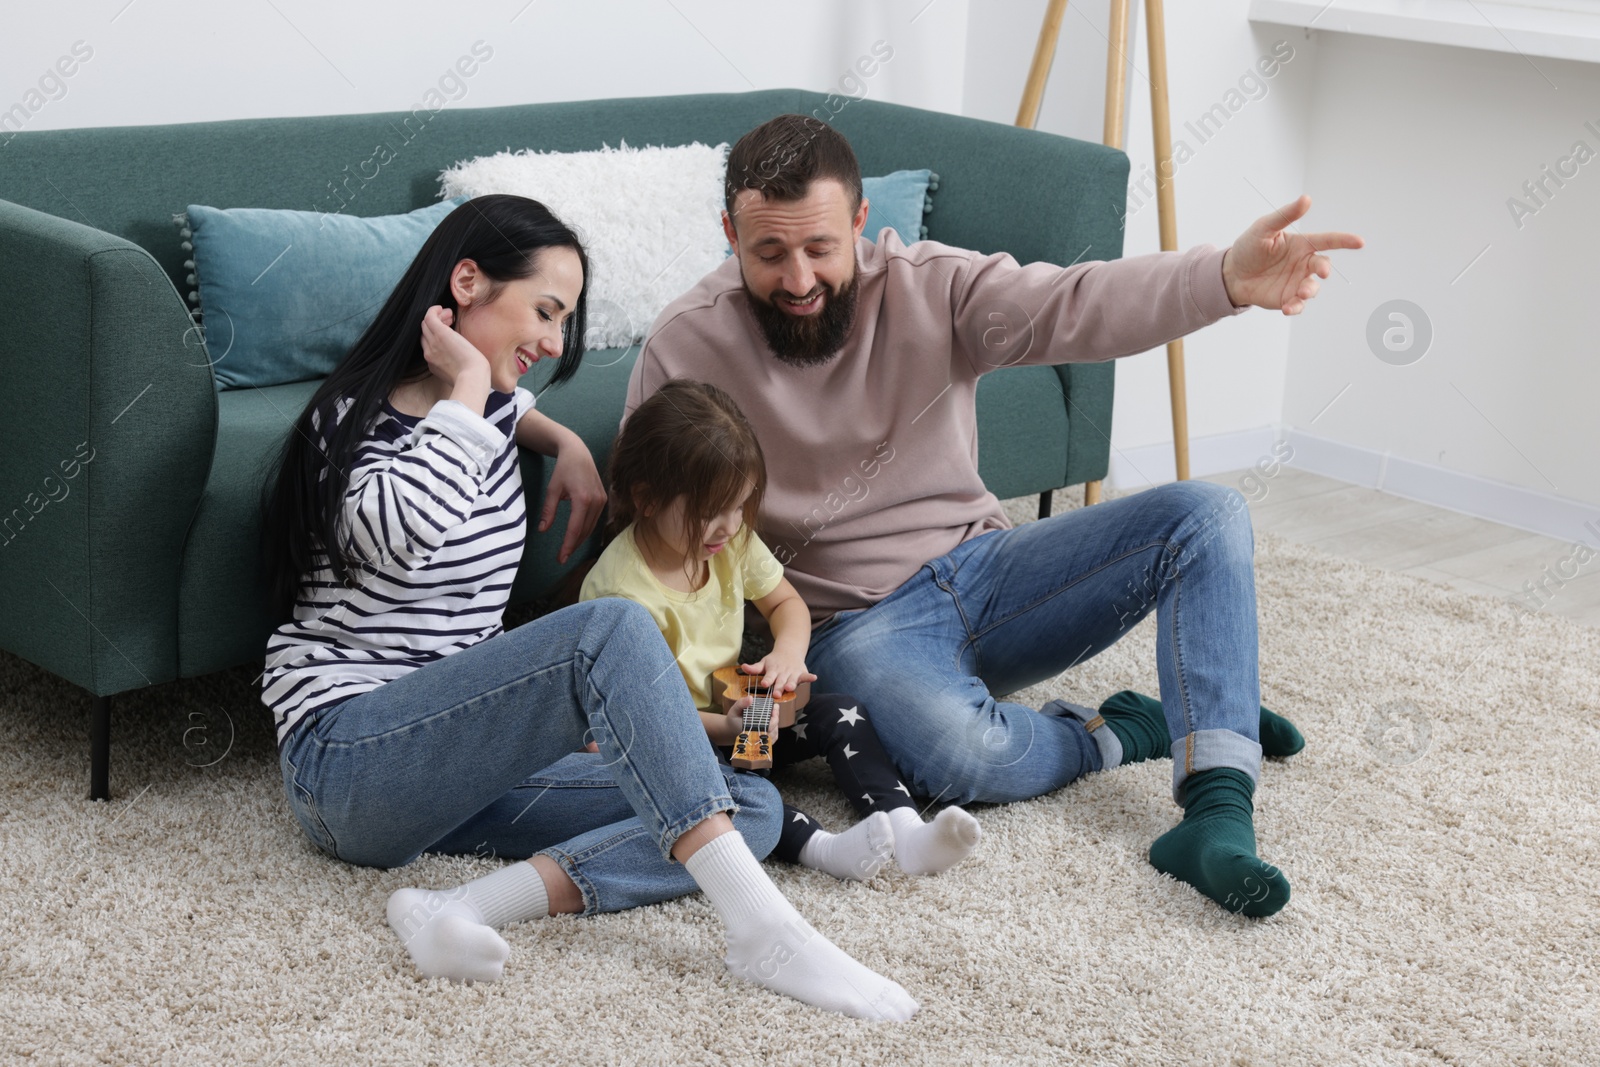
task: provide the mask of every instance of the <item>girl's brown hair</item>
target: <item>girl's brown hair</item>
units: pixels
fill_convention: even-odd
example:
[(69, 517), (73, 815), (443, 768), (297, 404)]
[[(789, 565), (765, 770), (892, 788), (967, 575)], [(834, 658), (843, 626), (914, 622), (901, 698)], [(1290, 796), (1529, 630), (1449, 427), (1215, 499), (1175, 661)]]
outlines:
[[(713, 384), (673, 378), (637, 407), (624, 424), (611, 453), (607, 470), (611, 506), (606, 535), (608, 541), (648, 511), (658, 513), (680, 495), (685, 496), (683, 542), (688, 550), (682, 562), (687, 572), (705, 523), (745, 496), (743, 537), (756, 524), (766, 484), (764, 457), (754, 431), (732, 398)], [(655, 533), (647, 521), (638, 526), (647, 537)]]

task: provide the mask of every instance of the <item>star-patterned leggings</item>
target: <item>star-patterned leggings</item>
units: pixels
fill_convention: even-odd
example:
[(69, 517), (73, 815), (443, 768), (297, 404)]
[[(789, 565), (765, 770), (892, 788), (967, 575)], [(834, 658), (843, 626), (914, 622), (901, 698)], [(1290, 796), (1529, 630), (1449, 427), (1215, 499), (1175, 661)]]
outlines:
[[(908, 790), (882, 746), (868, 718), (866, 705), (845, 694), (813, 694), (810, 703), (797, 711), (794, 725), (780, 729), (773, 746), (773, 769), (822, 755), (828, 762), (837, 783), (860, 817), (914, 804)], [(821, 828), (813, 817), (785, 803), (783, 829), (772, 856), (796, 864), (805, 843)]]

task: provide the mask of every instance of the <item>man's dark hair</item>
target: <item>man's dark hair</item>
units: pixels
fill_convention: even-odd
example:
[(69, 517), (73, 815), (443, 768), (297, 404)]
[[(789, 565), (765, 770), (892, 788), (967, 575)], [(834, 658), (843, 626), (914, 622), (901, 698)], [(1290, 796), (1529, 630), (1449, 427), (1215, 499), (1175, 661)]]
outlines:
[(836, 179), (843, 187), (853, 215), (863, 200), (859, 163), (848, 141), (830, 126), (809, 115), (787, 114), (776, 117), (743, 135), (728, 156), (725, 184), (725, 205), (730, 217), (736, 219), (735, 200), (741, 191), (752, 188), (771, 200), (796, 201), (806, 196), (812, 183), (820, 179)]

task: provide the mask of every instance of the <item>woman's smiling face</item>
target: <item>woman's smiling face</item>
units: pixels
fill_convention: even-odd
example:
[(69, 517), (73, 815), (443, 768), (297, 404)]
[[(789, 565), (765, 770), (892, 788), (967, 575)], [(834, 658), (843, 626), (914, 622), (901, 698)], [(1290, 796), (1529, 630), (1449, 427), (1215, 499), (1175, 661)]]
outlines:
[(491, 367), (491, 388), (501, 392), (513, 392), (521, 376), (539, 359), (560, 357), (564, 347), (563, 328), (576, 305), (584, 283), (582, 267), (576, 252), (568, 247), (550, 247), (539, 252), (534, 272), (528, 277), (503, 283), (496, 298), (484, 304), (490, 281), (471, 260), (462, 260), (452, 273), (452, 291), (461, 310), (455, 328), (485, 356)]

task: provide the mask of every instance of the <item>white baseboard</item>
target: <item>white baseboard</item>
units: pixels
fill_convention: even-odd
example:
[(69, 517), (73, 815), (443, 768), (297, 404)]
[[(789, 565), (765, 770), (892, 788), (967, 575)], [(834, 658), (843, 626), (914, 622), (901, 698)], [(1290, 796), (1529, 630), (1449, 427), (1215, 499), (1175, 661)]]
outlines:
[[(1272, 445), (1284, 435), (1271, 426), (1231, 433), (1190, 439), (1189, 447), (1190, 476), (1196, 478), (1253, 467), (1260, 459), (1272, 457)], [(1127, 449), (1112, 449), (1106, 483), (1120, 491), (1132, 491), (1176, 480), (1176, 468), (1173, 445), (1168, 442)]]
[(1295, 451), (1291, 466), (1439, 507), (1537, 533), (1568, 543), (1583, 540), (1600, 544), (1600, 507), (1580, 501), (1317, 437), (1290, 429), (1286, 437)]
[[(1600, 507), (1591, 504), (1318, 437), (1293, 429), (1265, 427), (1190, 440), (1190, 475), (1195, 478), (1253, 467), (1260, 459), (1273, 459), (1273, 443), (1285, 439), (1294, 451), (1286, 466), (1536, 533), (1568, 543), (1581, 541), (1600, 548)], [(1177, 472), (1171, 443), (1112, 451), (1107, 484), (1119, 491), (1130, 491), (1174, 480)]]

